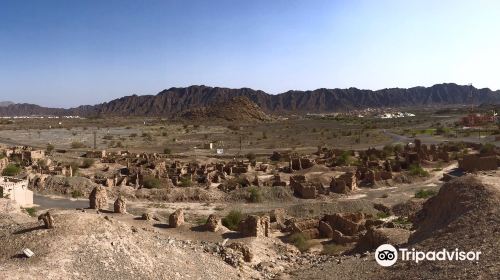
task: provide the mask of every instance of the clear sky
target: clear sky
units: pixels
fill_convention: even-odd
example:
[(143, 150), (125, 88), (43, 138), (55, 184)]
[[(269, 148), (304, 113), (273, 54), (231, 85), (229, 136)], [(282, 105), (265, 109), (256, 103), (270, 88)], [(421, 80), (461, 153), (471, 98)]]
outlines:
[(94, 104), (130, 94), (154, 94), (166, 88), (201, 84), (236, 88), (249, 87), (276, 94), (291, 89), (341, 88), (352, 87), (372, 89), (391, 87), (429, 86), (436, 83), (449, 82), (464, 84), (471, 82), (478, 87), (500, 88), (500, 1), (398, 0), (346, 1), (322, 0), (178, 0), (174, 1), (82, 0), (31, 0), (0, 0), (0, 100), (66, 107), (85, 104)]

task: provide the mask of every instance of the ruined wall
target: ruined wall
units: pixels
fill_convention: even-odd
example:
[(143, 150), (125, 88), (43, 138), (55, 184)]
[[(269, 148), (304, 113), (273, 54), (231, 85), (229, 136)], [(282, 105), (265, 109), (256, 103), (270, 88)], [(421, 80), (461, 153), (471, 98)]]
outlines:
[(0, 177), (0, 187), (2, 190), (3, 197), (8, 197), (19, 205), (22, 206), (33, 205), (33, 192), (28, 189), (28, 180), (22, 180), (12, 179), (5, 177)]
[(470, 172), (477, 171), (492, 170), (496, 170), (498, 166), (498, 160), (496, 156), (489, 156), (481, 157), (477, 155), (465, 155), (462, 160), (459, 160), (459, 168), (465, 171)]

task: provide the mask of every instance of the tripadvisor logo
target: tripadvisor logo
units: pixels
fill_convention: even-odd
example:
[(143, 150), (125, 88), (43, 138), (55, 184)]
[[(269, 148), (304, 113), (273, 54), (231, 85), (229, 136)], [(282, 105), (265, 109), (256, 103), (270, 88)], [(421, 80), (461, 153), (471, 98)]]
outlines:
[(398, 255), (400, 255), (402, 261), (413, 261), (417, 263), (424, 260), (429, 261), (478, 261), (481, 254), (481, 251), (460, 251), (458, 248), (451, 251), (444, 249), (437, 251), (418, 251), (414, 249), (401, 248), (398, 250), (393, 246), (389, 244), (383, 244), (378, 247), (375, 252), (375, 259), (378, 264), (384, 267), (388, 267), (394, 265), (398, 259)]
[(389, 244), (384, 244), (379, 246), (376, 250), (375, 255), (376, 262), (380, 265), (384, 267), (386, 267), (391, 266), (395, 264), (398, 258), (398, 253), (395, 247)]

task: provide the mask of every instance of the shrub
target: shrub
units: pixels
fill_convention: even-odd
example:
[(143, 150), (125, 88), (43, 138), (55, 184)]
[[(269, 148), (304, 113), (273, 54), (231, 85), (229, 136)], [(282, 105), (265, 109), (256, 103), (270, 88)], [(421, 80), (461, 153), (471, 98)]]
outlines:
[(69, 169), (69, 167), (71, 167), (73, 172), (73, 175), (77, 175), (76, 174), (79, 169), (79, 165), (80, 166), (77, 162), (72, 162), (67, 165)]
[(229, 229), (235, 231), (237, 231), (240, 223), (243, 220), (244, 216), (240, 210), (231, 210), (222, 220), (222, 224)]
[(422, 189), (415, 193), (415, 198), (428, 198), (433, 196), (436, 195), (436, 192), (432, 190), (428, 190)]
[(71, 192), (71, 196), (74, 198), (78, 198), (83, 196), (83, 193), (79, 190), (74, 190)]
[(47, 166), (47, 160), (43, 159), (41, 159), (37, 161), (38, 166), (43, 167), (41, 168), (46, 168)]
[(208, 217), (197, 217), (194, 222), (197, 225), (202, 225), (206, 224), (206, 223), (208, 219)]
[(84, 168), (89, 168), (94, 165), (94, 159), (87, 158), (83, 160), (80, 166), (80, 167), (86, 169)]
[(262, 193), (259, 188), (253, 187), (251, 188), (249, 188), (248, 191), (250, 195), (249, 197), (249, 201), (253, 203), (258, 203), (262, 202)]
[(411, 165), (409, 169), (409, 173), (414, 176), (425, 177), (429, 176), (429, 173), (423, 169), (420, 165), (414, 164), (415, 165)]
[(288, 237), (288, 241), (296, 247), (302, 252), (307, 251), (311, 246), (311, 245), (308, 238), (303, 234), (301, 233), (294, 233)]
[(226, 180), (225, 185), (230, 189), (235, 189), (239, 187), (243, 187), (244, 188), (249, 186), (249, 181), (243, 177), (237, 177), (233, 178)]
[(142, 137), (144, 138), (144, 141), (149, 142), (153, 141), (153, 136), (149, 133), (144, 133), (146, 132), (142, 133)]
[(349, 247), (345, 245), (341, 245), (333, 243), (322, 246), (323, 247), (322, 254), (334, 256), (340, 255), (344, 252), (349, 249)]
[(27, 213), (29, 215), (33, 217), (36, 217), (36, 214), (37, 212), (35, 208), (31, 207), (32, 208), (23, 208), (23, 211), (24, 209)]
[(390, 215), (388, 213), (382, 212), (378, 212), (376, 216), (377, 216), (378, 219), (384, 219), (389, 217)]
[(54, 149), (54, 146), (52, 144), (48, 143), (46, 147), (46, 151), (50, 154)]
[(231, 130), (235, 131), (240, 130), (240, 126), (234, 125), (229, 125), (226, 127), (230, 130)]
[(163, 153), (168, 155), (171, 154), (171, 149), (169, 148), (164, 148)]
[(482, 146), (480, 149), (480, 153), (483, 154), (487, 154), (491, 153), (495, 151), (495, 145), (490, 143), (487, 143), (483, 145)]
[(336, 160), (336, 164), (339, 165), (348, 165), (352, 163), (352, 159), (351, 155), (349, 151), (344, 151)]
[(148, 189), (152, 189), (159, 188), (161, 184), (160, 178), (159, 180), (158, 178), (151, 176), (146, 176), (145, 178), (144, 176), (143, 183), (144, 187)]
[(405, 217), (399, 217), (396, 219), (392, 220), (393, 223), (401, 225), (407, 225), (412, 223)]
[(186, 178), (181, 178), (180, 181), (179, 186), (184, 187), (191, 187), (193, 183), (190, 178), (184, 177)]
[(71, 148), (74, 149), (84, 148), (85, 146), (85, 144), (81, 142), (75, 141), (71, 143)]
[(400, 143), (399, 143), (395, 145), (394, 144), (393, 151), (398, 153), (402, 153), (404, 149), (403, 145)]
[(252, 161), (256, 160), (256, 156), (255, 153), (251, 152), (250, 152), (246, 154), (246, 158), (251, 161)]
[(14, 176), (18, 175), (21, 171), (21, 167), (19, 165), (13, 164), (8, 164), (4, 169), (2, 172), (2, 176)]
[(395, 147), (391, 144), (388, 144), (383, 147), (383, 149), (384, 153), (388, 156), (391, 156), (394, 152)]

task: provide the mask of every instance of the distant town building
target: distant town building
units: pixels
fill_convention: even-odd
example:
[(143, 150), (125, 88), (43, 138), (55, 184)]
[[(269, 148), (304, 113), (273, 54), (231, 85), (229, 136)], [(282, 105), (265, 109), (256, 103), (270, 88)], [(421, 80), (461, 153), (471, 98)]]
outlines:
[(207, 149), (212, 150), (214, 147), (214, 143), (212, 142), (208, 142), (210, 143), (206, 143), (203, 145), (203, 149)]
[(488, 115), (476, 113), (477, 114), (470, 114), (462, 118), (462, 125), (470, 127), (484, 125), (488, 123), (494, 123), (496, 120), (496, 116), (495, 114), (491, 115)]
[(17, 179), (10, 177), (0, 177), (0, 198), (8, 198), (14, 201), (19, 205), (23, 207), (24, 206), (28, 206), (33, 204), (33, 192), (28, 189), (28, 180)]

